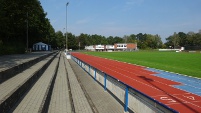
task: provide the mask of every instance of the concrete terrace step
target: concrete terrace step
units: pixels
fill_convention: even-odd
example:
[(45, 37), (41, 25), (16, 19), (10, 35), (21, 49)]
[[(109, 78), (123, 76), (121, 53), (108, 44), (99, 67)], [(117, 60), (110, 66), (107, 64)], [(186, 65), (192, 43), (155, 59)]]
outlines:
[(32, 113), (43, 112), (44, 106), (45, 106), (45, 102), (49, 92), (51, 85), (52, 83), (53, 85), (54, 77), (56, 76), (55, 74), (57, 70), (58, 66), (59, 55), (57, 55), (57, 56), (52, 62), (49, 67), (48, 67), (40, 78), (34, 85), (22, 100), (13, 112), (14, 113)]
[(37, 52), (33, 52), (35, 53), (26, 54), (14, 55), (10, 55), (0, 56), (0, 84), (5, 81), (19, 73), (40, 61), (46, 58), (50, 55), (54, 53), (55, 52), (43, 52), (41, 53)]
[(69, 82), (68, 82), (67, 78), (67, 74), (64, 63), (64, 59), (66, 59), (66, 58), (63, 54), (62, 57), (60, 59), (57, 75), (54, 86), (52, 93), (51, 99), (49, 107), (48, 113), (69, 113), (73, 112), (71, 103), (70, 94), (70, 89), (68, 87)]
[(11, 109), (15, 102), (19, 100), (23, 94), (25, 92), (29, 89), (40, 76), (43, 72), (43, 71), (49, 64), (54, 57), (56, 55), (51, 55), (51, 56), (39, 62), (31, 67), (20, 73), (9, 79), (1, 84), (0, 85), (0, 112), (2, 113), (6, 112)]
[(93, 112), (88, 101), (87, 100), (87, 99), (78, 81), (75, 74), (72, 69), (67, 59), (63, 60), (65, 61), (65, 64), (67, 68), (67, 74), (70, 80), (69, 79), (70, 83), (70, 87), (72, 95), (73, 102), (75, 111), (75, 113), (93, 113)]
[(39, 62), (27, 69), (9, 79), (1, 84), (0, 85), (0, 113), (5, 113), (9, 112), (18, 113), (75, 113), (122, 113), (124, 110), (123, 106), (117, 101), (106, 91), (104, 91), (103, 87), (96, 83), (92, 77), (78, 66), (75, 62), (71, 60), (67, 60), (64, 53), (56, 53)]

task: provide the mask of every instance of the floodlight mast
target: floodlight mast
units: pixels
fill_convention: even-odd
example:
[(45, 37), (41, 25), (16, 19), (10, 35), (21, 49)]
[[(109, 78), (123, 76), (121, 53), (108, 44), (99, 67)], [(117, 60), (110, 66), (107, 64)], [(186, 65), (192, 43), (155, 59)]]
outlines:
[(26, 28), (27, 26), (26, 33), (27, 31), (26, 35), (27, 33), (26, 40), (26, 52), (28, 52), (28, 45), (29, 47), (28, 42), (28, 23), (29, 25), (28, 20), (28, 11), (26, 15), (27, 16), (27, 20), (26, 21), (27, 25)]
[(68, 43), (67, 34), (67, 7), (69, 3), (68, 1), (66, 4), (66, 50), (68, 50), (68, 48), (67, 41)]

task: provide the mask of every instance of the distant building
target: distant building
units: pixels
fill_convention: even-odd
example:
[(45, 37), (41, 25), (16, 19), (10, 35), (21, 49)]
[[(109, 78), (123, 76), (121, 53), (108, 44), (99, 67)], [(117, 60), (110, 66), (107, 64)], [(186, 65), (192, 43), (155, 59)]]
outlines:
[(114, 51), (114, 45), (106, 45), (105, 48), (106, 51)]
[(117, 43), (113, 45), (97, 45), (85, 46), (85, 49), (89, 51), (130, 51), (137, 50), (137, 44), (131, 43)]
[(118, 43), (114, 44), (114, 47), (116, 51), (132, 51), (137, 49), (137, 44), (131, 43)]
[(85, 50), (90, 51), (95, 51), (95, 49), (93, 45), (91, 46), (85, 46)]
[(104, 51), (105, 49), (105, 45), (94, 45), (94, 49), (97, 51)]
[(50, 51), (51, 49), (51, 45), (48, 45), (44, 43), (40, 42), (34, 44), (32, 49), (34, 50), (32, 51)]

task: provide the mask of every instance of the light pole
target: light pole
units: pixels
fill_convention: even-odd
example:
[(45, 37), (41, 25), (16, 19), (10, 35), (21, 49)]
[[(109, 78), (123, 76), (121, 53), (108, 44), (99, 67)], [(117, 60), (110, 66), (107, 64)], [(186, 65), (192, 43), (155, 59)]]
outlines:
[(63, 28), (63, 32), (62, 32), (64, 36), (65, 34), (65, 28)]
[[(65, 29), (64, 27), (62, 32), (64, 39), (65, 37)], [(65, 41), (63, 45), (63, 46), (65, 50), (66, 43), (65, 45), (66, 41)]]
[(69, 3), (68, 1), (66, 4), (66, 50), (68, 50), (68, 49), (67, 40), (68, 42), (67, 35), (67, 7)]
[(26, 19), (27, 27), (26, 25), (27, 29), (27, 32), (26, 35), (27, 33), (26, 40), (27, 38), (26, 43), (26, 52), (28, 52), (28, 11), (27, 14), (27, 21)]

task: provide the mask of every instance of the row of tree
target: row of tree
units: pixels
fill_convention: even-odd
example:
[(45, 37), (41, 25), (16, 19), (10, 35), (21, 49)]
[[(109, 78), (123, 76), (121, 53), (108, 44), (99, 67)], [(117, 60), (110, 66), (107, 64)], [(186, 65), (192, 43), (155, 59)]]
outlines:
[[(167, 38), (166, 39), (166, 43), (164, 43), (161, 41), (161, 37), (158, 35), (144, 34), (140, 33), (136, 34), (126, 35), (122, 37), (114, 36), (116, 37), (111, 36), (107, 37), (95, 34), (94, 35), (84, 34), (82, 33), (78, 36), (73, 35), (72, 33), (68, 33), (67, 35), (68, 37), (68, 48), (76, 50), (77, 49), (84, 49), (85, 46), (101, 44), (106, 45), (112, 45), (116, 43), (137, 43), (139, 49), (148, 49), (167, 48), (177, 48), (184, 47), (188, 50), (201, 50), (201, 31), (200, 29), (198, 33), (190, 32), (186, 33), (182, 32), (175, 33)], [(66, 42), (65, 36), (66, 34), (62, 34), (62, 32), (61, 31), (57, 31), (56, 34), (56, 39), (58, 39), (59, 47), (61, 48), (65, 46), (65, 40)]]
[(192, 49), (197, 50), (199, 49), (200, 51), (201, 47), (201, 31), (200, 29), (198, 33), (190, 32), (187, 33), (187, 34), (183, 32), (176, 33), (176, 32), (172, 35), (167, 38), (166, 39), (167, 42), (164, 44), (168, 47), (176, 48), (177, 47), (185, 47), (187, 49)]
[[(136, 35), (134, 34), (128, 35), (130, 36), (125, 35), (124, 37), (120, 37), (116, 36), (115, 37), (111, 36), (107, 37), (95, 34), (94, 35), (84, 34), (82, 33), (78, 36), (73, 35), (72, 33), (68, 33), (67, 35), (68, 39), (67, 44), (68, 42), (68, 48), (73, 49), (84, 49), (85, 46), (94, 45), (102, 44), (103, 45), (113, 45), (116, 43), (137, 43), (138, 47), (138, 48), (142, 49), (146, 49), (150, 48), (154, 49), (163, 47), (163, 44), (159, 35), (144, 34), (140, 33)], [(60, 41), (59, 47), (61, 48), (64, 44), (65, 47), (65, 33), (63, 36), (61, 31), (57, 31), (59, 32), (56, 32), (56, 36)]]
[[(66, 38), (66, 34), (64, 34), (60, 31), (55, 32), (55, 31), (50, 22), (48, 18), (46, 18), (47, 13), (45, 13), (41, 5), (39, 0), (0, 0), (0, 54), (4, 54), (23, 53), (25, 52), (27, 48), (32, 48), (33, 43), (42, 42), (49, 44), (54, 48), (65, 48)], [(78, 37), (69, 32), (67, 35), (68, 39), (68, 48), (73, 50), (80, 49), (84, 49), (84, 46), (101, 44), (106, 45), (112, 45), (115, 43), (137, 43), (139, 49), (148, 49), (165, 48), (172, 47), (172, 48), (180, 46), (199, 47), (201, 46), (201, 29), (198, 33), (190, 32), (186, 34), (182, 32), (175, 33), (167, 38), (167, 43), (163, 44), (159, 35), (144, 34), (140, 33), (136, 34), (126, 35), (122, 37), (115, 36), (111, 36), (107, 37), (96, 34), (92, 35), (81, 33)], [(200, 49), (198, 48), (190, 48), (193, 49)]]

